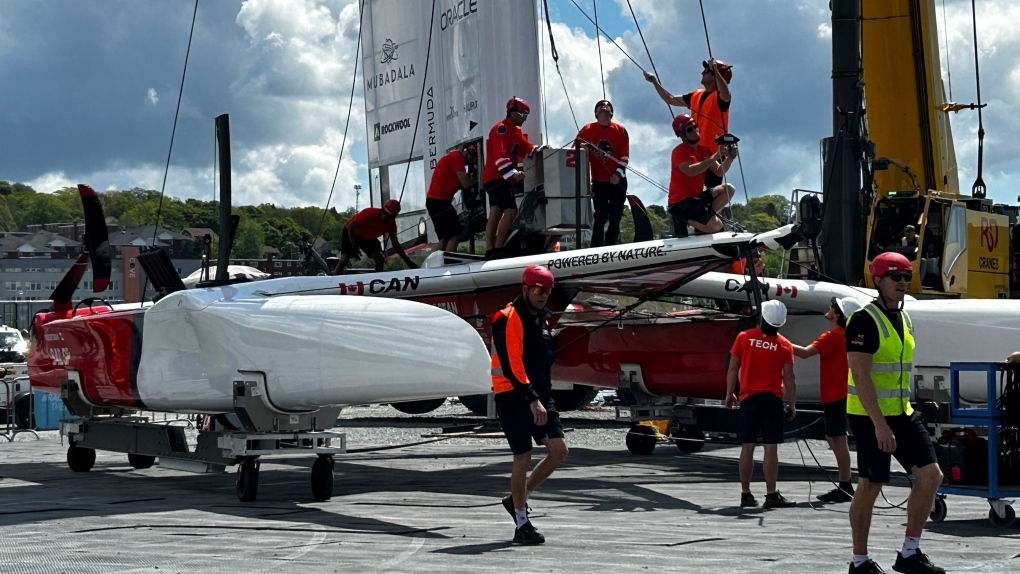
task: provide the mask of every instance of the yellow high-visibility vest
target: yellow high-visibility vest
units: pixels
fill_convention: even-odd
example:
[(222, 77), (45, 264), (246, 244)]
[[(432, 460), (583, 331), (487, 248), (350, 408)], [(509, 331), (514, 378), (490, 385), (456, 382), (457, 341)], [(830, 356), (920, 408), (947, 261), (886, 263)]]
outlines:
[[(910, 388), (912, 369), (912, 357), (915, 346), (912, 323), (906, 311), (901, 311), (904, 327), (903, 340), (897, 333), (892, 323), (880, 308), (873, 302), (855, 313), (867, 313), (877, 326), (881, 340), (878, 351), (874, 354), (870, 375), (876, 391), (880, 409), (884, 416), (910, 415), (913, 411), (910, 402)], [(854, 415), (868, 415), (857, 395), (851, 369), (848, 373), (847, 413)]]

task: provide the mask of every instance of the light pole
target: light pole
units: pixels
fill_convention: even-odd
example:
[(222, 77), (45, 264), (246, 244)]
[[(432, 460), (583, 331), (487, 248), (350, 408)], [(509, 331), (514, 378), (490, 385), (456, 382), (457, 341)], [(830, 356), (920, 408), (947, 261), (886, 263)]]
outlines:
[(359, 202), (360, 192), (362, 188), (363, 187), (359, 184), (355, 184), (354, 187), (356, 198), (356, 211), (358, 211), (359, 206)]

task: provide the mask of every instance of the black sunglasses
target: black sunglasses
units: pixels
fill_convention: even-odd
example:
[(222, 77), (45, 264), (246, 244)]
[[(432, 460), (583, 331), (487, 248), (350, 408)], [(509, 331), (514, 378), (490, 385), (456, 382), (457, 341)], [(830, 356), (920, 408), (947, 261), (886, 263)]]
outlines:
[(697, 130), (699, 128), (695, 125), (694, 125), (684, 129), (686, 130), (683, 130), (688, 133), (692, 132)]
[(889, 278), (895, 282), (902, 281), (910, 282), (912, 279), (912, 272), (889, 272), (884, 276)]

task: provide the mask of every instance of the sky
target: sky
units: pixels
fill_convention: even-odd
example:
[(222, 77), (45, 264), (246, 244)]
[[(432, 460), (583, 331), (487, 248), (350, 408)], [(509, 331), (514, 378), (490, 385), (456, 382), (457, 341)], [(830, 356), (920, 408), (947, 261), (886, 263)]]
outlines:
[[(172, 130), (176, 130), (165, 186), (167, 196), (211, 200), (215, 196), (213, 118), (230, 113), (235, 204), (326, 205), (336, 172), (336, 185), (328, 205), (342, 209), (355, 205), (354, 184), (363, 185), (360, 207), (365, 207), (368, 178), (362, 81), (352, 83), (359, 11), (355, 0), (200, 0), (176, 129), (173, 124), (195, 2), (191, 0), (135, 1), (7, 0), (0, 6), (0, 180), (20, 181), (43, 193), (84, 182), (98, 189), (162, 188)], [(830, 18), (827, 0), (705, 0), (705, 14), (713, 55), (733, 65), (731, 131), (741, 138), (741, 162), (728, 178), (737, 185), (737, 200), (774, 193), (789, 197), (793, 188), (821, 189), (819, 140), (832, 132)], [(601, 71), (594, 27), (570, 0), (548, 0), (561, 71), (579, 123), (593, 121), (592, 106), (605, 92), (631, 136), (631, 169), (665, 185), (668, 180), (669, 151), (677, 142), (670, 129), (670, 114), (636, 65), (603, 38)], [(1015, 142), (1020, 123), (1020, 1), (977, 0), (985, 137), (983, 177), (991, 199), (1015, 204), (1020, 187), (1020, 159)], [(699, 5), (693, 0), (630, 0), (665, 88), (680, 94), (698, 87), (701, 61), (709, 55)], [(941, 1), (937, 0), (943, 79), (951, 72), (953, 101), (976, 102), (970, 1), (945, 0), (945, 26)], [(544, 84), (550, 143), (563, 146), (576, 132), (543, 26)], [(596, 0), (601, 25), (642, 67), (651, 67), (625, 0)], [(963, 111), (952, 118), (962, 188), (969, 189), (977, 169), (977, 116)], [(632, 174), (630, 189), (648, 204), (665, 204), (664, 192)], [(353, 109), (338, 172), (337, 165), (353, 86)], [(590, 15), (593, 0), (573, 0)]]

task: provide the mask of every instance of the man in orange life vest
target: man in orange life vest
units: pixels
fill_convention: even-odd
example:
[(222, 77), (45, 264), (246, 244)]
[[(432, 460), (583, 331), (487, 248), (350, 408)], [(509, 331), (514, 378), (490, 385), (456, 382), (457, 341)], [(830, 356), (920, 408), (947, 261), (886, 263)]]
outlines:
[(517, 215), (517, 206), (514, 196), (516, 187), (524, 181), (525, 173), (518, 169), (519, 162), (541, 148), (537, 148), (529, 141), (521, 129), (530, 112), (530, 106), (522, 99), (516, 96), (507, 101), (505, 119), (497, 123), (491, 128), (485, 143), (485, 163), (482, 176), (483, 188), (488, 197), (490, 207), (486, 230), (486, 258), (499, 258), (507, 236)]
[[(499, 420), (513, 454), (513, 466), (511, 478), (511, 494), (502, 500), (503, 506), (515, 521), (516, 530), (513, 542), (517, 544), (541, 544), (546, 540), (529, 521), (527, 499), (568, 455), (562, 424), (551, 396), (551, 363), (550, 359), (551, 337), (547, 325), (548, 313), (545, 309), (553, 284), (553, 275), (546, 266), (529, 265), (522, 275), (521, 295), (492, 317), (492, 380)], [(537, 464), (529, 479), (528, 472), (531, 458), (532, 440), (547, 447), (547, 456)]]
[[(728, 132), (728, 115), (731, 99), (731, 94), (728, 86), (732, 78), (732, 66), (720, 60), (704, 60), (701, 81), (703, 88), (680, 96), (673, 95), (664, 89), (655, 75), (648, 72), (644, 73), (646, 80), (652, 83), (658, 94), (667, 104), (689, 108), (692, 116), (698, 125), (703, 143), (713, 154), (717, 149), (716, 137)], [(722, 175), (711, 172), (706, 175), (706, 187), (713, 188), (722, 182)]]
[(436, 164), (426, 198), (426, 207), (438, 238), (437, 250), (455, 252), (460, 239), (461, 227), (458, 215), (452, 200), (458, 190), (474, 188), (478, 182), (469, 176), (467, 166), (475, 164), (477, 160), (477, 143), (465, 144), (461, 150), (453, 150), (442, 157)]
[(359, 258), (362, 251), (374, 260), (376, 272), (383, 271), (384, 259), (378, 238), (388, 233), (393, 245), (394, 250), (405, 262), (409, 269), (416, 269), (417, 265), (407, 256), (397, 238), (397, 231), (395, 218), (401, 207), (399, 201), (390, 199), (380, 208), (369, 207), (362, 210), (346, 222), (341, 238), (340, 257), (333, 275), (342, 275), (351, 258)]
[(668, 204), (668, 210), (672, 218), (674, 236), (686, 238), (688, 223), (699, 233), (715, 233), (723, 230), (723, 224), (717, 213), (730, 201), (736, 190), (728, 183), (706, 188), (706, 173), (711, 172), (721, 176), (731, 165), (738, 152), (736, 144), (720, 147), (713, 153), (708, 147), (700, 144), (701, 139), (699, 127), (688, 114), (680, 114), (673, 119), (672, 126), (675, 134), (683, 141), (672, 150)]
[(629, 134), (623, 126), (611, 121), (614, 114), (613, 104), (607, 100), (601, 100), (595, 106), (596, 122), (586, 124), (579, 132), (576, 139), (582, 144), (590, 147), (589, 161), (592, 184), (592, 197), (594, 209), (594, 218), (591, 242), (592, 247), (619, 244), (619, 225), (622, 217), (627, 191), (626, 168), (629, 161)]
[(790, 419), (796, 415), (796, 386), (793, 368), (794, 357), (792, 343), (777, 331), (786, 321), (787, 309), (781, 301), (769, 300), (761, 304), (761, 322), (759, 327), (740, 332), (732, 346), (727, 374), (726, 407), (731, 409), (738, 398), (735, 392), (739, 374), (740, 383), (738, 437), (742, 445), (737, 468), (742, 487), (740, 507), (756, 507), (758, 503), (750, 491), (750, 483), (753, 473), (755, 448), (760, 430), (765, 452), (763, 467), (767, 491), (763, 508), (781, 508), (795, 506), (777, 491), (778, 465), (778, 445), (784, 441), (784, 413), (783, 398), (784, 390), (788, 401), (786, 412)]

